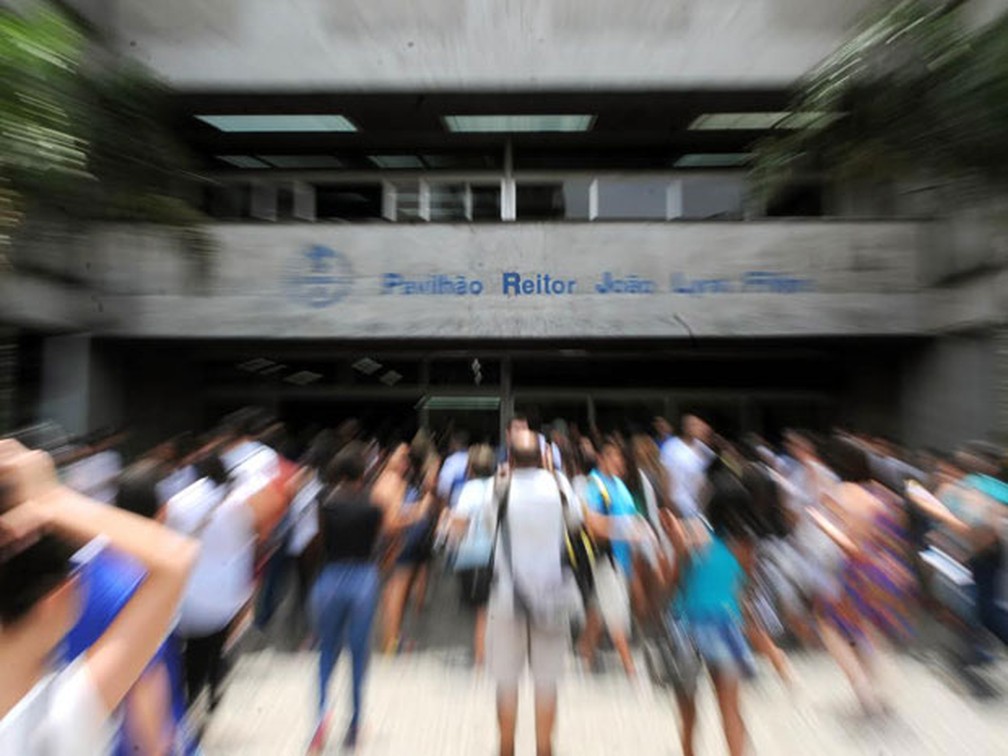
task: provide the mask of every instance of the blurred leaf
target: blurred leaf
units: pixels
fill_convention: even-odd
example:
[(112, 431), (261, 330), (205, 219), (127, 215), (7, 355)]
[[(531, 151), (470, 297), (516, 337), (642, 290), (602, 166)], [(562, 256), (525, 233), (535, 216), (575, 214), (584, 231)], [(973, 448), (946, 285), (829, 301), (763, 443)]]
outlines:
[(754, 168), (757, 187), (766, 196), (790, 180), (795, 171), (812, 171), (840, 179), (893, 179), (922, 173), (955, 177), (982, 175), (987, 182), (1008, 182), (1008, 13), (980, 32), (969, 32), (950, 5), (921, 0), (903, 0), (880, 11), (863, 29), (814, 70), (800, 87), (791, 109), (844, 113), (843, 117), (825, 125), (768, 139), (758, 147)]

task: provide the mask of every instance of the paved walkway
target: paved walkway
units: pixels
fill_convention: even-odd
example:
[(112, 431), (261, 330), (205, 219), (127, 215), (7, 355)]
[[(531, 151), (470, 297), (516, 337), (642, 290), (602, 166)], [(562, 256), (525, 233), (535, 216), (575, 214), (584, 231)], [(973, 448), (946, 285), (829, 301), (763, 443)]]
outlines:
[[(980, 701), (970, 697), (939, 665), (900, 654), (885, 657), (884, 676), (895, 709), (891, 716), (869, 720), (859, 715), (853, 697), (835, 665), (821, 652), (792, 656), (798, 684), (787, 691), (766, 668), (743, 691), (743, 705), (754, 753), (775, 755), (930, 754), (998, 755), (1008, 753), (1008, 696)], [(450, 587), (442, 583), (422, 621), (412, 629), (419, 650), (394, 658), (375, 656), (371, 668), (362, 741), (357, 752), (365, 756), (490, 756), (496, 752), (493, 686), (469, 666), (467, 646), (472, 620), (455, 606)], [(270, 649), (246, 653), (236, 667), (225, 696), (206, 733), (204, 744), (208, 756), (304, 754), (313, 724), (317, 656), (311, 653), (283, 652)], [(666, 692), (633, 690), (608, 657), (604, 673), (584, 675), (571, 666), (562, 684), (556, 751), (560, 756), (671, 756), (679, 753), (674, 705)], [(709, 687), (702, 689), (698, 754), (725, 753), (716, 707)], [(343, 657), (331, 685), (336, 708), (329, 754), (340, 754), (339, 742), (349, 709), (349, 658)], [(533, 754), (531, 691), (524, 689), (518, 739), (518, 755)], [(1000, 667), (993, 678), (1002, 689), (1008, 689), (1008, 668)]]

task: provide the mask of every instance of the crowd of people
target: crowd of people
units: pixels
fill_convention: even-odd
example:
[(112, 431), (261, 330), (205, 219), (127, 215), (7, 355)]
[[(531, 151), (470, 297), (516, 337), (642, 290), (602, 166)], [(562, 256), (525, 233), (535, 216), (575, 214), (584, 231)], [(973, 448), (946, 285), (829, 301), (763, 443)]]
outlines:
[(705, 669), (714, 687), (729, 753), (744, 753), (747, 737), (738, 691), (764, 660), (787, 686), (794, 680), (789, 648), (824, 649), (835, 659), (866, 715), (883, 714), (891, 704), (876, 665), (882, 648), (912, 646), (923, 622), (944, 627), (962, 667), (987, 664), (1008, 640), (1004, 549), (1008, 534), (1008, 487), (1003, 450), (979, 441), (947, 453), (903, 451), (887, 440), (846, 432), (785, 431), (776, 446), (755, 435), (727, 440), (696, 415), (682, 417), (676, 435), (668, 419), (656, 418), (650, 431), (605, 434), (558, 422), (536, 429), (521, 415), (510, 419), (500, 446), (470, 443), (463, 432), (376, 441), (352, 420), (331, 429), (295, 434), (260, 409), (235, 412), (203, 435), (176, 437), (123, 465), (109, 433), (81, 448), (29, 451), (15, 440), (0, 441), (0, 753), (47, 754), (103, 753), (198, 754), (199, 726), (225, 696), (227, 672), (244, 638), (279, 622), (292, 647), (318, 653), (317, 716), (308, 751), (322, 752), (332, 729), (331, 677), (344, 645), (351, 656), (351, 712), (342, 740), (351, 749), (360, 737), (368, 661), (374, 647), (388, 656), (411, 650), (404, 632), (410, 612), (422, 612), (429, 582), (450, 575), (473, 616), (472, 659), (496, 680), (500, 754), (514, 754), (519, 682), (527, 667), (534, 681), (537, 754), (553, 754), (558, 681), (573, 657), (586, 672), (595, 668), (604, 635), (635, 687), (667, 686), (678, 704), (682, 752), (693, 754), (698, 684)]

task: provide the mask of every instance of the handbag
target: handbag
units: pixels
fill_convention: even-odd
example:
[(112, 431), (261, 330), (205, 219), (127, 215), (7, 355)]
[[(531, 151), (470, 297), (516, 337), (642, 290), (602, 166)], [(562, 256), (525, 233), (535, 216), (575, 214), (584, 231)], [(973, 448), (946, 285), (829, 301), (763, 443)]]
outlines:
[(653, 637), (643, 643), (643, 648), (646, 665), (654, 684), (661, 687), (671, 688), (681, 695), (691, 696), (695, 693), (702, 666), (702, 660), (690, 633), (681, 620), (668, 614), (657, 623)]
[[(456, 547), (452, 564), (454, 571), (459, 572), (479, 569), (487, 567), (490, 563), (494, 546), (495, 534), (487, 528), (483, 517), (478, 514), (471, 518), (465, 534)], [(486, 486), (485, 501), (487, 505), (493, 494), (493, 481), (489, 480)]]

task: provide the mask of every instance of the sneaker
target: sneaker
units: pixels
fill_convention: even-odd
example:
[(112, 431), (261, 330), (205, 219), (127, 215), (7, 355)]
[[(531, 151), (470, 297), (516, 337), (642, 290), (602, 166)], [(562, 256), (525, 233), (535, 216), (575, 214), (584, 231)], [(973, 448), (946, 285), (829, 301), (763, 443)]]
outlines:
[(309, 756), (315, 756), (322, 753), (325, 747), (330, 721), (330, 714), (326, 713), (320, 720), (316, 728), (308, 748), (308, 752)]

